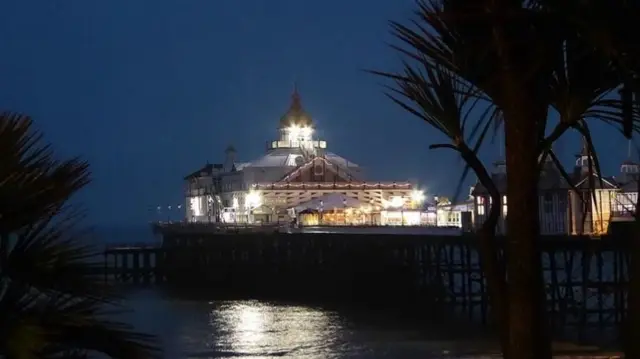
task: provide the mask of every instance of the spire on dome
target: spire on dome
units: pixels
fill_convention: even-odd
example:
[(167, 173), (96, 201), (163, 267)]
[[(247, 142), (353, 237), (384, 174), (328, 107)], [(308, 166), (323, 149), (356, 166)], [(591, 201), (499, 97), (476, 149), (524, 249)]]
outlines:
[(311, 118), (305, 111), (302, 106), (301, 99), (298, 89), (297, 82), (294, 82), (293, 92), (291, 96), (291, 103), (287, 112), (281, 117), (280, 122), (280, 128), (287, 128), (292, 126), (309, 127), (313, 127), (313, 123)]
[(293, 93), (292, 91), (291, 99), (290, 112), (293, 108), (294, 109), (299, 111), (302, 110), (301, 98), (299, 93), (298, 91), (297, 82), (294, 82)]

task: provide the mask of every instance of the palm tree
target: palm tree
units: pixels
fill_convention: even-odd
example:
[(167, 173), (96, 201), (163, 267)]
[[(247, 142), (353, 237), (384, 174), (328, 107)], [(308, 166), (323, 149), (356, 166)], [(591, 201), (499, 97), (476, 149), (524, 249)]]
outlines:
[[(394, 81), (387, 94), (398, 104), (447, 136), (451, 142), (431, 148), (447, 147), (456, 150), (492, 196), (492, 208), (480, 234), (480, 250), (494, 311), (501, 329), (501, 339), (505, 356), (509, 358), (549, 358), (551, 353), (546, 314), (538, 236), (538, 180), (542, 163), (548, 155), (559, 165), (551, 145), (571, 128), (577, 130), (586, 138), (594, 158), (593, 168), (599, 168), (587, 122), (596, 119), (620, 127), (626, 135), (638, 130), (637, 111), (628, 110), (628, 102), (609, 98), (637, 68), (638, 50), (628, 45), (633, 43), (629, 36), (622, 36), (624, 25), (611, 30), (602, 22), (592, 28), (589, 21), (606, 2), (600, 1), (550, 1), (418, 0), (415, 20), (408, 25), (392, 22), (392, 32), (401, 44), (393, 46), (405, 59), (400, 73), (374, 72)], [(507, 258), (505, 267), (498, 259), (492, 237), (501, 198), (496, 199), (491, 179), (475, 154), (491, 128), (504, 128), (507, 171), (507, 195), (510, 209), (507, 219), (508, 239), (505, 246)], [(631, 18), (625, 4), (607, 10), (607, 14), (627, 12), (626, 20), (639, 19), (637, 10)], [(560, 113), (560, 120), (555, 125), (548, 114), (551, 109)], [(568, 174), (559, 166), (568, 181)]]
[(90, 182), (88, 163), (76, 158), (64, 161), (56, 160), (50, 146), (43, 143), (41, 134), (33, 129), (32, 122), (28, 117), (4, 112), (0, 116), (0, 356), (7, 358), (84, 358), (92, 351), (104, 353), (114, 358), (148, 358), (158, 355), (152, 336), (136, 333), (126, 325), (108, 320), (119, 307), (118, 295), (99, 276), (101, 265), (91, 261), (97, 253), (85, 240), (85, 233), (73, 229), (82, 216), (67, 201)]

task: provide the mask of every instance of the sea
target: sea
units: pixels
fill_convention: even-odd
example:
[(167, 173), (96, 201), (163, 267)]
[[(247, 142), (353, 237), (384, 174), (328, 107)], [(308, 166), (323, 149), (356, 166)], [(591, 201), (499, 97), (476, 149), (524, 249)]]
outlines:
[[(170, 359), (197, 358), (218, 358), (251, 359), (268, 358), (325, 359), (351, 358), (356, 359), (380, 359), (477, 358), (494, 357), (495, 343), (481, 331), (462, 324), (458, 326), (417, 318), (412, 313), (400, 310), (378, 310), (355, 307), (336, 309), (290, 303), (253, 300), (217, 300), (201, 295), (197, 297), (153, 286), (144, 288), (124, 286), (126, 312), (115, 318), (132, 326), (135, 330), (156, 335), (164, 357)], [(107, 228), (96, 230), (97, 238), (106, 245), (110, 243), (153, 243), (160, 240), (153, 237), (149, 227), (142, 226), (131, 228)]]

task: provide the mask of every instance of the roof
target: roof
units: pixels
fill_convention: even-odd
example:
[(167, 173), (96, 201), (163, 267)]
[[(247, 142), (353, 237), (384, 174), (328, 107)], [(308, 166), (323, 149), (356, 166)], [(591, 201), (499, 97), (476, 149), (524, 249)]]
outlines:
[(224, 165), (220, 164), (206, 164), (205, 166), (196, 171), (195, 171), (188, 175), (183, 178), (186, 180), (211, 175), (214, 171), (215, 170), (222, 170)]
[[(259, 158), (250, 162), (236, 163), (237, 171), (247, 167), (296, 167), (308, 162), (303, 160), (303, 154), (301, 148), (280, 148), (268, 151), (266, 154)], [(331, 152), (324, 152), (320, 151), (318, 155), (324, 157), (336, 165), (344, 167), (360, 167), (355, 163)]]
[(359, 180), (359, 169), (357, 166), (353, 167), (347, 167), (341, 164), (350, 164), (352, 163), (343, 158), (336, 155), (331, 156), (333, 157), (319, 156), (312, 158), (298, 166), (295, 170), (288, 173), (280, 179), (280, 182), (286, 182), (297, 175), (301, 171), (303, 171), (313, 165), (318, 160), (322, 161), (332, 169), (336, 173), (344, 174), (349, 180)]
[[(251, 175), (252, 181), (261, 182), (276, 182), (282, 179), (283, 177), (310, 162), (304, 159), (301, 148), (281, 148), (270, 150), (265, 154), (257, 159), (249, 162), (238, 162), (234, 163), (235, 171), (231, 172), (224, 172), (222, 164), (208, 164), (185, 177), (185, 180), (210, 175), (218, 171), (221, 175), (227, 175), (244, 171), (250, 169), (254, 169)], [(358, 179), (361, 175), (360, 167), (356, 164), (334, 153), (319, 150), (319, 156), (323, 157), (333, 166), (338, 168), (339, 172), (347, 174), (354, 179)]]
[(295, 167), (299, 165), (297, 158), (302, 156), (301, 150), (297, 148), (284, 148), (278, 149), (271, 150), (259, 158), (250, 162), (238, 163), (236, 165), (237, 170), (241, 170), (248, 167)]
[[(619, 188), (618, 182), (612, 177), (601, 177), (597, 174), (591, 174), (579, 172), (577, 167), (573, 173), (568, 173), (571, 179), (576, 188), (587, 190), (592, 188), (589, 177), (593, 176), (595, 189), (610, 189)], [(541, 191), (568, 190), (572, 187), (557, 169), (550, 165), (541, 172), (538, 188)], [(500, 193), (506, 193), (507, 185), (507, 178), (505, 173), (494, 173), (492, 177)], [(488, 193), (482, 184), (477, 183), (472, 191), (472, 195)]]

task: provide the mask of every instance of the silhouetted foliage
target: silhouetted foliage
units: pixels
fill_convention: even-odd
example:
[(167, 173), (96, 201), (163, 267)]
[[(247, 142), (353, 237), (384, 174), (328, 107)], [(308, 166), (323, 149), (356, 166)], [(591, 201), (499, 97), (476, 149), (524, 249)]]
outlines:
[[(551, 356), (545, 309), (539, 246), (538, 199), (537, 187), (542, 165), (550, 156), (569, 185), (575, 185), (553, 151), (552, 144), (569, 130), (574, 129), (586, 140), (591, 174), (601, 172), (589, 125), (590, 121), (600, 121), (613, 126), (628, 138), (640, 129), (638, 106), (633, 106), (629, 92), (639, 93), (637, 83), (640, 60), (640, 47), (632, 34), (640, 19), (640, 1), (573, 0), (565, 1), (530, 0), (418, 0), (413, 19), (404, 24), (391, 21), (391, 32), (398, 41), (391, 46), (403, 57), (402, 70), (395, 72), (371, 71), (392, 81), (386, 92), (393, 101), (448, 138), (449, 143), (432, 145), (431, 148), (449, 148), (459, 153), (467, 165), (463, 177), (472, 169), (493, 198), (490, 213), (480, 232), (481, 261), (487, 277), (493, 308), (501, 327), (503, 351), (510, 358), (545, 358)], [(492, 240), (501, 199), (486, 168), (478, 159), (477, 152), (491, 131), (504, 131), (509, 209), (507, 219), (507, 263), (501, 263)], [(551, 121), (550, 110), (559, 113), (559, 121)], [(595, 177), (589, 175), (590, 188), (595, 188)], [(626, 88), (618, 99), (619, 88)]]
[(6, 358), (84, 358), (92, 351), (101, 352), (115, 358), (150, 358), (158, 355), (152, 336), (134, 332), (128, 325), (112, 321), (110, 317), (122, 310), (116, 291), (105, 283), (100, 271), (103, 266), (94, 260), (97, 252), (87, 241), (87, 233), (75, 229), (83, 217), (67, 203), (70, 198), (90, 182), (89, 165), (78, 158), (61, 161), (56, 159), (50, 145), (44, 143), (41, 134), (33, 128), (31, 119), (14, 113), (1, 113), (0, 118), (0, 356)]

